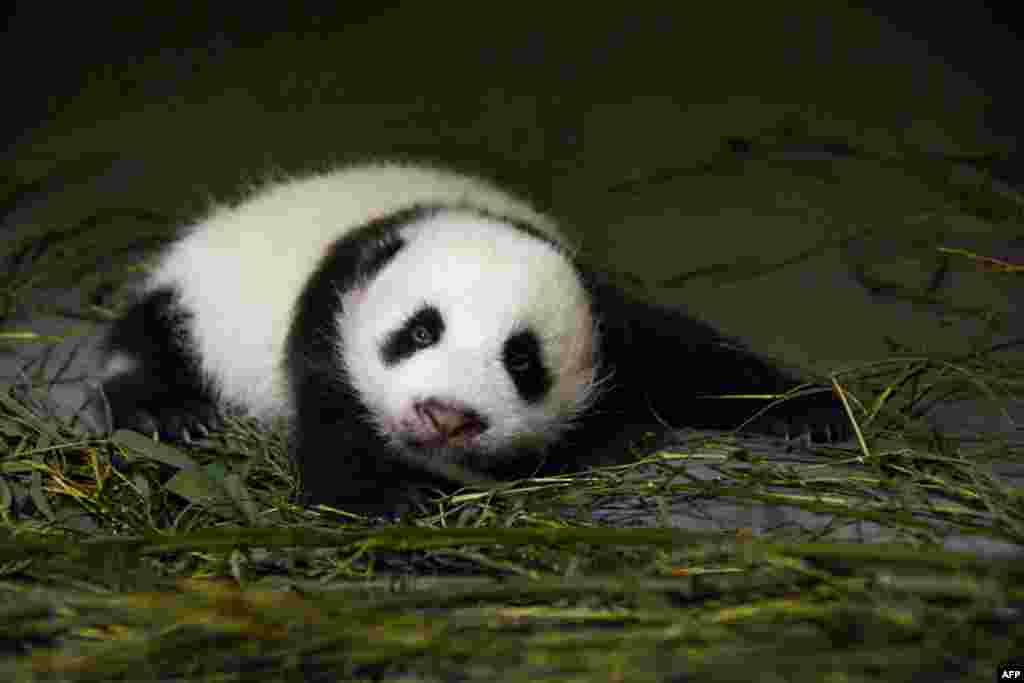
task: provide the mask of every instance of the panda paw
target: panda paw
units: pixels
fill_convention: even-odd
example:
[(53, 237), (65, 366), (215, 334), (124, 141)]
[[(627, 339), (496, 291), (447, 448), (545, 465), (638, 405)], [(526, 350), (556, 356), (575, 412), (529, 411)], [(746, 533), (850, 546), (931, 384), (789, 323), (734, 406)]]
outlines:
[(104, 404), (109, 407), (109, 428), (114, 429), (129, 429), (148, 435), (158, 435), (162, 439), (189, 443), (195, 438), (202, 438), (223, 426), (223, 416), (216, 402), (202, 395), (154, 394), (134, 391), (130, 386), (119, 385), (117, 381), (103, 384)]
[(853, 436), (853, 429), (843, 404), (830, 393), (817, 393), (792, 398), (769, 409), (763, 414), (745, 424), (739, 432), (765, 434), (786, 439), (802, 439), (815, 443), (836, 443), (848, 440)]
[(129, 415), (122, 415), (120, 420), (115, 416), (115, 424), (120, 426), (123, 422), (126, 427), (145, 434), (158, 434), (162, 439), (190, 443), (196, 438), (204, 438), (222, 426), (223, 419), (217, 407), (211, 403), (195, 401), (186, 401), (173, 406), (153, 406), (149, 408), (137, 408)]

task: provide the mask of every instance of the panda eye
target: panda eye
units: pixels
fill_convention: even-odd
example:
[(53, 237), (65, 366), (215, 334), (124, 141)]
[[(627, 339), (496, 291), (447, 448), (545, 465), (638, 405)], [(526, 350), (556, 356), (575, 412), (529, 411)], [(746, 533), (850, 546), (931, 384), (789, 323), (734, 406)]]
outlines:
[(445, 322), (440, 312), (435, 306), (425, 305), (411, 316), (399, 327), (386, 335), (379, 348), (380, 357), (385, 366), (393, 366), (413, 356), (421, 350), (438, 344), (445, 334)]
[(430, 329), (423, 325), (420, 325), (413, 328), (411, 332), (412, 341), (419, 347), (426, 347), (432, 345), (435, 341), (434, 336)]
[(508, 359), (508, 363), (507, 363), (509, 371), (519, 374), (528, 372), (533, 366), (532, 360), (528, 355), (522, 354), (511, 354)]
[(504, 343), (502, 351), (502, 362), (520, 398), (527, 403), (536, 403), (542, 400), (553, 384), (554, 379), (551, 373), (545, 367), (540, 339), (532, 329), (525, 328), (510, 335)]

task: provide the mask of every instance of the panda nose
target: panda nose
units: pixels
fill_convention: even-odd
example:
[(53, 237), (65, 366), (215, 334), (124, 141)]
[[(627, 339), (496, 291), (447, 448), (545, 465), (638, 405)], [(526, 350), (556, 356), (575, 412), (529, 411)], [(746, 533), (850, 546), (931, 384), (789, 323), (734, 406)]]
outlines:
[(454, 446), (467, 446), (470, 440), (484, 432), (487, 427), (486, 421), (474, 411), (466, 407), (435, 399), (428, 399), (415, 403), (415, 411), (423, 426), (433, 433), (437, 441), (445, 445)]

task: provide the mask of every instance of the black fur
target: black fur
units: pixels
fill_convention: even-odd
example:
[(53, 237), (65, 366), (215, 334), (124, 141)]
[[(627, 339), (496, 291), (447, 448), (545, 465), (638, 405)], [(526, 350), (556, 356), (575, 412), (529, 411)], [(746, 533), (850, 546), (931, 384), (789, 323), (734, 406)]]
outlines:
[(404, 323), (402, 327), (388, 335), (380, 350), (381, 359), (384, 365), (393, 366), (410, 357), (419, 350), (436, 344), (441, 341), (445, 328), (443, 317), (436, 307), (427, 305), (417, 311)]
[[(621, 444), (648, 430), (666, 426), (733, 429), (770, 404), (769, 400), (700, 398), (704, 396), (735, 394), (782, 394), (802, 382), (704, 322), (687, 315), (683, 310), (655, 305), (632, 296), (598, 276), (590, 275), (588, 279), (599, 325), (600, 355), (604, 373), (611, 373), (597, 400), (562, 446), (571, 452), (590, 453), (612, 443)], [(834, 441), (846, 438), (850, 432), (843, 405), (828, 390), (793, 398), (774, 407), (744, 428), (748, 432), (784, 436), (810, 435), (814, 441)]]
[(104, 383), (104, 393), (114, 426), (151, 434), (157, 431), (173, 439), (188, 438), (189, 434), (218, 427), (220, 422), (217, 391), (201, 375), (197, 358), (185, 324), (189, 314), (178, 305), (177, 294), (173, 289), (163, 288), (152, 292), (131, 307), (124, 317), (115, 324), (105, 343), (106, 352), (121, 352), (132, 358), (136, 364), (135, 370), (114, 376)]
[(502, 357), (504, 367), (511, 377), (521, 398), (528, 403), (540, 402), (546, 395), (553, 383), (553, 378), (548, 368), (544, 366), (541, 353), (541, 346), (537, 334), (530, 328), (512, 334), (505, 342)]

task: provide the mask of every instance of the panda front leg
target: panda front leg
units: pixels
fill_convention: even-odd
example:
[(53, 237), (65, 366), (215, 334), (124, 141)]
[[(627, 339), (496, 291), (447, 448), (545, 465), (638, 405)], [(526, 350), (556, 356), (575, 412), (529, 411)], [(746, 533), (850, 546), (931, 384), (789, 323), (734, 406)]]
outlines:
[(451, 483), (415, 465), (410, 459), (395, 452), (366, 417), (365, 410), (336, 380), (336, 376), (326, 372), (307, 372), (295, 377), (292, 389), (296, 413), (292, 426), (292, 446), (295, 461), (299, 469), (305, 503), (324, 503), (345, 510), (367, 514), (400, 513), (425, 500), (431, 491), (446, 488)]
[[(809, 386), (792, 396), (781, 397), (805, 383), (733, 340), (716, 334), (684, 346), (682, 368), (688, 380), (689, 399), (679, 403), (694, 426), (724, 428), (788, 438), (807, 438), (815, 442), (832, 442), (845, 440), (853, 433), (849, 418), (842, 403), (829, 387)], [(671, 406), (673, 401), (663, 386), (654, 386), (651, 402), (656, 406)], [(762, 396), (779, 398), (758, 398)]]
[[(732, 342), (722, 342), (726, 345), (707, 350), (706, 357), (721, 358), (713, 362), (736, 370), (738, 374), (723, 378), (723, 386), (708, 385), (708, 390), (692, 400), (697, 416), (713, 416), (717, 414), (728, 416), (732, 427), (741, 427), (740, 432), (765, 434), (787, 438), (808, 438), (811, 442), (828, 443), (842, 441), (850, 437), (853, 431), (846, 409), (830, 386), (809, 385), (790, 396), (783, 396), (805, 383), (744, 348), (732, 346)], [(766, 395), (780, 398), (726, 398), (730, 395)], [(722, 398), (711, 398), (707, 396), (726, 396)]]
[(132, 429), (148, 435), (156, 433), (171, 440), (189, 440), (193, 434), (201, 435), (221, 425), (217, 392), (203, 377), (189, 332), (189, 314), (179, 305), (176, 292), (169, 288), (162, 288), (149, 293), (131, 307), (125, 315), (114, 324), (103, 345), (105, 359), (104, 378), (102, 382), (103, 404), (108, 410), (110, 427), (114, 429)]
[(712, 398), (730, 396), (781, 395), (802, 384), (797, 378), (709, 325), (679, 310), (638, 300), (615, 288), (606, 287), (598, 291), (604, 311), (602, 336), (609, 360), (618, 367), (615, 376), (628, 387), (618, 401), (638, 419), (642, 411), (652, 412), (663, 422), (675, 426), (733, 429), (743, 425), (742, 431), (789, 437), (808, 435), (815, 441), (841, 441), (852, 435), (852, 427), (842, 403), (829, 388), (818, 387), (774, 405), (771, 399), (745, 398)]

